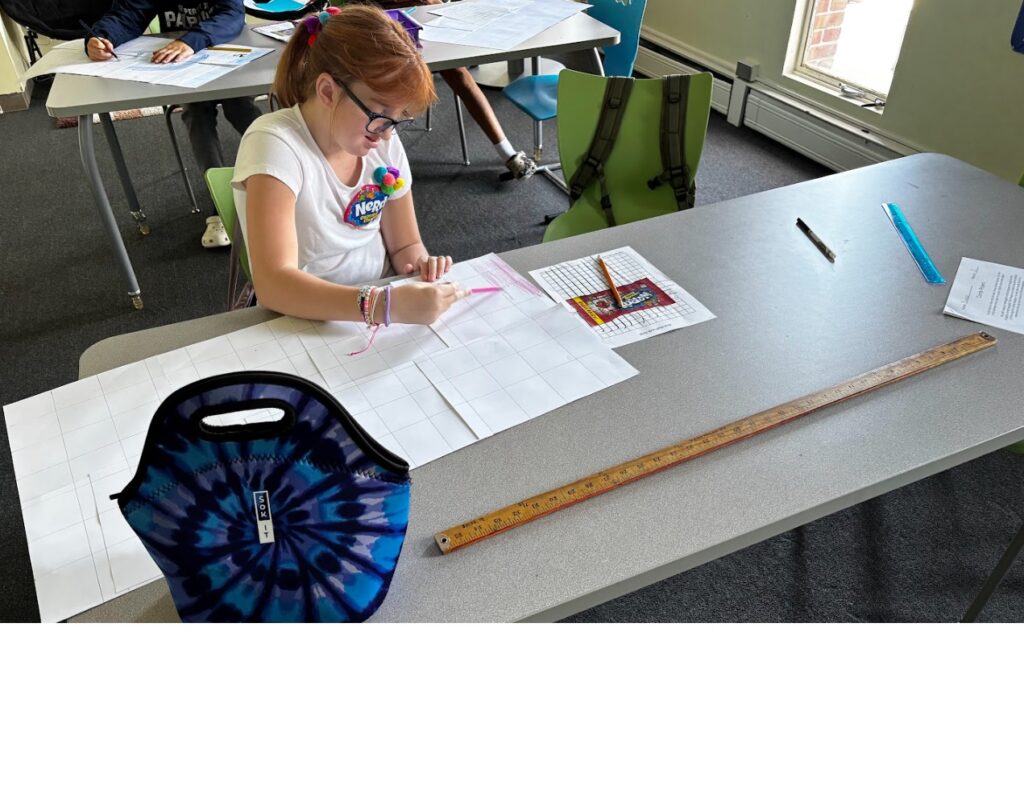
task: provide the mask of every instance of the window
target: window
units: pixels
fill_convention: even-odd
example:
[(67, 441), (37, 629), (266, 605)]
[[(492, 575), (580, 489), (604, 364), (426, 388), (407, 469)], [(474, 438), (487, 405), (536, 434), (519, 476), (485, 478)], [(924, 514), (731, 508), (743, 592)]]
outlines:
[(836, 87), (844, 96), (863, 100), (862, 106), (883, 107), (900, 53), (913, 0), (808, 0), (806, 14), (796, 72)]

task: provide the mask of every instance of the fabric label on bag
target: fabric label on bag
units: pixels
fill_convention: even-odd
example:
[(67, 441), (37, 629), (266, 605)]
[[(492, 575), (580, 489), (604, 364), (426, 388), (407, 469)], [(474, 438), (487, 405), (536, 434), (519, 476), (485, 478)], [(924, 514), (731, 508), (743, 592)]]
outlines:
[(258, 529), (258, 537), (261, 544), (273, 543), (275, 538), (269, 499), (269, 493), (266, 491), (257, 491), (253, 493), (254, 502), (254, 506)]

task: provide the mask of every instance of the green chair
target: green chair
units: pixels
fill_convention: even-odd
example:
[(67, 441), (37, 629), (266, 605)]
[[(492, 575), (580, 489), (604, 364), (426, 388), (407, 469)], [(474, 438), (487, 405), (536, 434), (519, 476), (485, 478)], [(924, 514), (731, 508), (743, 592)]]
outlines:
[[(233, 167), (210, 168), (206, 173), (205, 179), (217, 212), (221, 219), (227, 232), (231, 234), (231, 251), (229, 261), (228, 300), (228, 309), (248, 307), (254, 303), (255, 299), (252, 289), (249, 261), (236, 210), (231, 182), (234, 171)], [(240, 267), (246, 281), (241, 292), (237, 288)]]
[[(616, 224), (623, 224), (677, 211), (679, 207), (669, 184), (650, 189), (648, 181), (663, 172), (660, 141), (663, 79), (635, 79), (614, 146), (603, 168)], [(566, 70), (560, 74), (557, 117), (559, 148), (563, 169), (568, 181), (584, 160), (595, 132), (602, 107), (607, 78)], [(691, 176), (695, 176), (703, 147), (709, 116), (713, 80), (709, 72), (689, 76), (684, 131), (684, 159)], [(545, 242), (605, 228), (609, 225), (601, 205), (601, 186), (595, 180), (569, 209), (551, 222), (544, 235)]]

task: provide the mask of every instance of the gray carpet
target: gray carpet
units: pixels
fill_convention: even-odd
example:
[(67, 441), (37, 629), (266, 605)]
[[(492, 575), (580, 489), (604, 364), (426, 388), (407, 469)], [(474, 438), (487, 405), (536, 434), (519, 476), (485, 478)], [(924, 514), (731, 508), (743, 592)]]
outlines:
[[(145, 311), (131, 311), (122, 281), (110, 257), (81, 171), (75, 129), (57, 130), (46, 115), (42, 95), (29, 111), (0, 116), (0, 159), (5, 167), (5, 206), (0, 209), (0, 247), (4, 256), (0, 280), (0, 405), (76, 379), (80, 352), (105, 337), (210, 314), (223, 310), (227, 256), (200, 248), (203, 219), (190, 213), (161, 117), (127, 121), (116, 125), (152, 234), (142, 238), (127, 217), (123, 197), (99, 127), (96, 131), (100, 164), (145, 298)], [(574, 621), (946, 621), (958, 618), (1024, 517), (1024, 457), (999, 453), (814, 523), (576, 616)], [(565, 209), (566, 199), (543, 179), (506, 185), (495, 181), (501, 166), (483, 135), (470, 124), (471, 167), (462, 167), (450, 93), (443, 86), (432, 132), (412, 131), (403, 137), (415, 172), (417, 209), (425, 240), (434, 252), (462, 259), (540, 242), (543, 215)], [(734, 129), (713, 113), (699, 178), (698, 205), (711, 203), (825, 175), (828, 171), (747, 130)], [(5, 430), (0, 431), (0, 494), (7, 516), (0, 534), (0, 621), (25, 621), (39, 618)], [(985, 613), (986, 620), (1024, 620), (1024, 561), (1013, 570)], [(525, 148), (532, 138), (529, 122), (497, 93), (489, 93), (513, 143)], [(234, 155), (239, 137), (222, 122), (226, 152)], [(555, 159), (554, 126), (545, 127)], [(189, 150), (178, 120), (184, 152)]]

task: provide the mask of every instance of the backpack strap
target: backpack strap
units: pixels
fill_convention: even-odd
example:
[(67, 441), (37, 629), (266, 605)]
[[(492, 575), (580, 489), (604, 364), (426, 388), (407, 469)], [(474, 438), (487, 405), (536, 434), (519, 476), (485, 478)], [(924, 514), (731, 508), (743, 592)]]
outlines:
[(672, 75), (663, 78), (663, 92), (660, 141), (663, 173), (649, 180), (648, 185), (652, 190), (667, 182), (672, 188), (679, 210), (692, 208), (695, 200), (695, 185), (685, 161), (684, 145), (685, 141), (685, 125), (688, 94), (689, 76)]
[(633, 84), (633, 79), (628, 77), (610, 77), (607, 82), (600, 114), (592, 141), (582, 162), (568, 182), (571, 202), (577, 201), (589, 185), (597, 178), (601, 189), (601, 206), (610, 227), (614, 226), (615, 222), (605, 177), (604, 166), (611, 153), (623, 119)]

